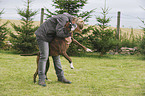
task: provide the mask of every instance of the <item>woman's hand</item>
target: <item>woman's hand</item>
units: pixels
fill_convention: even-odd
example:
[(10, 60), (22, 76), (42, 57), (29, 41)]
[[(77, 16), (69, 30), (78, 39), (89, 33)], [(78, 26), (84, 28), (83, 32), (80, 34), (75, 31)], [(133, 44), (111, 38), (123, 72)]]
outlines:
[(67, 37), (66, 39), (65, 37), (65, 41), (68, 43), (66, 44), (70, 44), (72, 41), (71, 37)]

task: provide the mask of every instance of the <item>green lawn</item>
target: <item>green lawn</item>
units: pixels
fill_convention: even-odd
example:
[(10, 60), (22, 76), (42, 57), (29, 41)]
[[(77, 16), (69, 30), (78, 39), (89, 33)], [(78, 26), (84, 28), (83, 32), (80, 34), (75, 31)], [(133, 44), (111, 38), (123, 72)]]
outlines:
[(138, 56), (133, 56), (111, 55), (107, 55), (103, 57), (99, 57), (96, 53), (92, 53), (87, 56), (83, 57), (71, 57), (73, 61), (75, 69), (70, 69), (69, 64), (65, 58), (61, 57), (61, 60), (65, 76), (68, 80), (72, 81), (72, 84), (64, 84), (60, 82), (58, 82), (56, 77), (55, 72), (52, 61), (52, 59), (50, 59), (51, 61), (51, 65), (50, 69), (48, 73), (48, 77), (53, 81), (46, 81), (47, 86), (46, 87), (42, 87), (37, 84), (33, 84), (33, 75), (36, 69), (36, 56), (19, 56), (18, 54), (14, 54), (3, 52), (0, 51), (0, 96), (141, 96), (145, 95), (145, 57), (140, 55)]

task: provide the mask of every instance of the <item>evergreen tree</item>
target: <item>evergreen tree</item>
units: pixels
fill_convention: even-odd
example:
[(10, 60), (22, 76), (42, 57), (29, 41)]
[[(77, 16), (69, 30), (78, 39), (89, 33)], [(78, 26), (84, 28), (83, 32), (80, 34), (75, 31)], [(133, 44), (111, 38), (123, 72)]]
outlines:
[[(59, 14), (64, 14), (62, 13), (66, 12), (74, 16), (80, 17), (84, 18), (82, 19), (87, 22), (89, 18), (91, 18), (92, 15), (90, 14), (93, 13), (95, 9), (93, 9), (89, 11), (81, 12), (81, 8), (82, 10), (83, 8), (87, 2), (89, 0), (53, 0), (53, 3), (55, 3), (51, 6), (54, 6), (56, 10), (55, 12), (51, 12), (49, 9), (45, 9), (47, 10), (47, 13), (44, 14), (48, 17), (46, 18), (48, 18), (54, 15)], [(67, 50), (69, 55), (80, 55), (84, 53), (84, 52), (82, 49), (79, 53), (78, 51), (79, 47), (72, 43), (71, 42), (69, 49)], [(74, 32), (73, 37), (82, 44), (86, 44), (85, 40), (84, 42), (85, 38), (82, 38), (84, 37), (79, 35), (81, 34)]]
[[(8, 24), (8, 20), (6, 23), (0, 25), (0, 48), (3, 48), (5, 44), (4, 41), (4, 40), (8, 37), (6, 36), (9, 31), (9, 29), (5, 26)], [(0, 12), (0, 16), (2, 15), (3, 14), (3, 10)], [(0, 22), (1, 21), (1, 17), (0, 18)]]
[[(141, 51), (141, 53), (145, 55), (145, 26), (143, 29), (144, 33), (143, 37), (141, 41), (140, 47)], [(144, 23), (144, 25), (145, 25), (145, 24)]]
[(111, 49), (114, 48), (117, 43), (115, 39), (115, 35), (113, 34), (114, 30), (107, 28), (109, 27), (108, 24), (109, 23), (111, 18), (107, 18), (107, 13), (108, 15), (109, 8), (106, 8), (106, 4), (104, 8), (102, 8), (102, 17), (96, 17), (96, 19), (98, 23), (98, 27), (94, 26), (95, 27), (90, 27), (86, 30), (92, 30), (93, 32), (90, 36), (89, 34), (89, 39), (91, 42), (93, 46), (93, 49), (97, 49), (98, 53), (99, 51), (101, 56)]
[(47, 17), (48, 18), (52, 16), (53, 15), (60, 14), (64, 14), (62, 13), (66, 12), (70, 14), (78, 17), (81, 17), (85, 20), (83, 21), (88, 21), (88, 18), (92, 17), (91, 16), (91, 14), (95, 9), (88, 11), (84, 11), (86, 12), (79, 13), (83, 8), (85, 5), (86, 3), (87, 5), (87, 0), (53, 0), (54, 4), (51, 6), (54, 6), (56, 10), (54, 13), (49, 10), (50, 9), (46, 9), (48, 13), (45, 13), (45, 14)]
[[(143, 24), (144, 26), (144, 27), (140, 27), (142, 28), (144, 32), (140, 45), (140, 49), (141, 53), (145, 55), (145, 26), (145, 21), (144, 21), (139, 18)], [(145, 10), (144, 7), (143, 9)]]
[(24, 3), (26, 3), (26, 8), (24, 9), (19, 9), (17, 10), (19, 15), (22, 17), (21, 21), (21, 25), (11, 24), (13, 28), (14, 28), (17, 33), (17, 34), (10, 33), (12, 34), (10, 34), (12, 38), (11, 41), (12, 45), (13, 43), (13, 48), (17, 50), (18, 52), (23, 53), (30, 53), (34, 51), (36, 51), (37, 47), (36, 48), (36, 44), (37, 46), (34, 34), (35, 31), (37, 30), (38, 26), (34, 26), (33, 21), (33, 15), (34, 17), (37, 13), (37, 11), (32, 11), (32, 9), (30, 9), (30, 4), (32, 1), (30, 0), (26, 0), (28, 1)]

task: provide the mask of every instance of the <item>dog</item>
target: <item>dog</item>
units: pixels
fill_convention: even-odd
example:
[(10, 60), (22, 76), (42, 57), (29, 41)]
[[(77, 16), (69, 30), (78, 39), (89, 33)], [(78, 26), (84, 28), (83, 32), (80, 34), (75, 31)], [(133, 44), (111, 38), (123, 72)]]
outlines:
[[(50, 49), (49, 53), (50, 51), (50, 56), (55, 56), (62, 55), (63, 56), (69, 61), (71, 69), (73, 69), (74, 68), (72, 60), (68, 55), (66, 52), (69, 47), (69, 43), (68, 45), (66, 41), (64, 38), (55, 37), (50, 44)], [(36, 59), (37, 65), (37, 66), (36, 73), (35, 71), (33, 78), (35, 84), (36, 82), (36, 78), (38, 74), (38, 67), (40, 55), (40, 52), (32, 54), (19, 54), (22, 56), (32, 56), (37, 55), (37, 61)], [(76, 40), (72, 37), (71, 38), (73, 43), (74, 43), (79, 46), (85, 50), (88, 50), (88, 48), (87, 48), (81, 44)], [(45, 73), (46, 76), (48, 70), (48, 68)], [(46, 78), (47, 80), (47, 77)]]

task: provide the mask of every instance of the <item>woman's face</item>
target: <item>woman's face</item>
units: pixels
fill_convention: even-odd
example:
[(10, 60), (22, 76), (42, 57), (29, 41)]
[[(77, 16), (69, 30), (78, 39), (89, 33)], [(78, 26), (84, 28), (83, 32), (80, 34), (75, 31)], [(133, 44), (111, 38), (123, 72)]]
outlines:
[(76, 29), (75, 30), (75, 31), (81, 33), (82, 31), (83, 30), (79, 28), (79, 26), (78, 25)]

